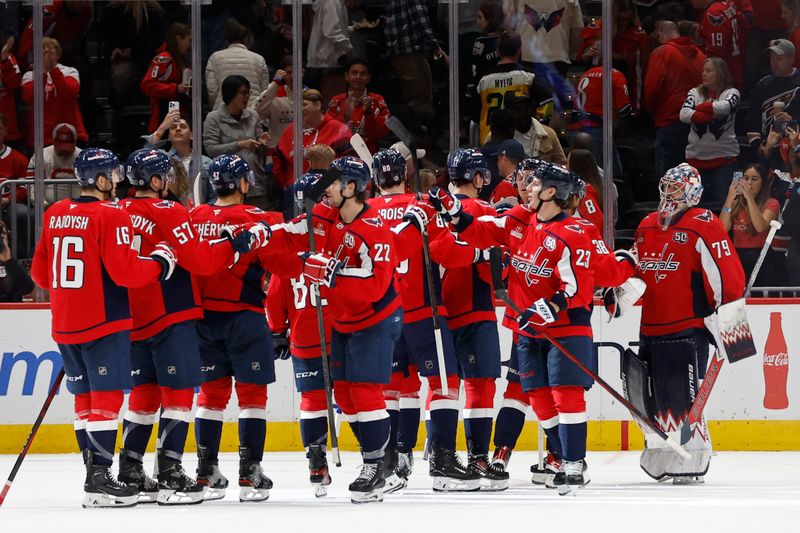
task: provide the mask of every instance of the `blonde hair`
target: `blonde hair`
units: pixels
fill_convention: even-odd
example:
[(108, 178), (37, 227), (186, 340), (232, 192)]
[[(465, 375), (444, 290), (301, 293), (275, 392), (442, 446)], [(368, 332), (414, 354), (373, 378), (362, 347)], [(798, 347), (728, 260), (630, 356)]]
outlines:
[(54, 38), (50, 37), (42, 37), (42, 45), (43, 49), (51, 45), (55, 50), (60, 58), (62, 55), (62, 48), (58, 40)]
[[(716, 57), (708, 57), (705, 61), (705, 63), (711, 63), (717, 75), (717, 83), (719, 86), (719, 93), (720, 93), (734, 86), (733, 78), (730, 70), (726, 62), (722, 58)], [(702, 83), (697, 88), (697, 89), (703, 97), (708, 98), (708, 89)]]
[(175, 181), (169, 185), (169, 189), (175, 196), (179, 198), (181, 203), (185, 204), (188, 197), (190, 187), (189, 182), (189, 178), (183, 163), (176, 157), (171, 157), (171, 163), (175, 173)]
[(328, 168), (336, 157), (335, 151), (328, 144), (315, 144), (308, 147), (305, 151), (305, 157), (309, 162), (310, 167), (313, 169), (324, 169)]

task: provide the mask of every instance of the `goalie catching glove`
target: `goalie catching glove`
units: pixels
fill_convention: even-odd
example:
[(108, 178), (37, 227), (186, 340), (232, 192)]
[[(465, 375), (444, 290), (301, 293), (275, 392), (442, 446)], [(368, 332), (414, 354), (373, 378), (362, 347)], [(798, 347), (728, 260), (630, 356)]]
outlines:
[(220, 231), (220, 237), (228, 239), (236, 253), (246, 253), (252, 250), (261, 248), (267, 245), (271, 237), (271, 230), (269, 226), (263, 223), (248, 225), (234, 225), (224, 226)]
[(169, 280), (174, 271), (177, 261), (174, 251), (166, 242), (159, 242), (149, 256), (151, 258), (161, 263), (162, 269), (162, 274), (158, 281)]
[(609, 321), (614, 318), (618, 318), (631, 309), (644, 293), (646, 288), (646, 283), (638, 278), (632, 277), (618, 287), (608, 288), (604, 290), (603, 295), (604, 306), (609, 315)]
[(319, 254), (311, 254), (304, 256), (304, 260), (303, 273), (311, 282), (323, 285), (330, 288), (334, 288), (337, 273), (344, 267), (343, 263), (335, 258), (317, 253)]

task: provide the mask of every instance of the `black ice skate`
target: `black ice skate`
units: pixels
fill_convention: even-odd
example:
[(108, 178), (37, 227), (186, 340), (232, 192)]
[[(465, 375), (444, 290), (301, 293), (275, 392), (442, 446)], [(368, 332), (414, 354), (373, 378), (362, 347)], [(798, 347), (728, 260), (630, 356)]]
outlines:
[(240, 502), (257, 502), (266, 501), (269, 497), (269, 491), (273, 486), (273, 482), (264, 473), (259, 461), (248, 460), (251, 454), (249, 447), (240, 447), (239, 450), (240, 459), (239, 470)]
[(470, 453), (468, 459), (468, 469), (480, 477), (480, 490), (485, 491), (501, 491), (506, 490), (509, 486), (509, 474), (502, 469), (494, 467), (494, 463), (490, 463), (488, 459), (488, 454), (474, 454)]
[(429, 472), (433, 480), (433, 490), (439, 492), (451, 492), (476, 491), (480, 489), (481, 479), (479, 475), (461, 464), (459, 457), (454, 450), (442, 449), (436, 449), (431, 452), (429, 463)]
[(225, 490), (228, 485), (228, 480), (221, 473), (216, 460), (209, 460), (207, 447), (199, 445), (198, 450), (197, 484), (201, 486), (205, 489), (204, 500), (216, 500), (224, 498)]
[(383, 475), (383, 460), (379, 460), (378, 462), (364, 463), (358, 477), (348, 486), (351, 493), (351, 503), (362, 503), (379, 502), (383, 501), (385, 482)]
[(314, 489), (316, 498), (325, 497), (327, 494), (327, 488), (331, 483), (332, 479), (329, 472), (326, 456), (326, 445), (309, 445), (306, 456), (309, 460), (309, 479), (311, 484)]
[(493, 455), (491, 462), (494, 469), (498, 471), (506, 472), (507, 470), (511, 455), (513, 450), (507, 446), (503, 446), (496, 449)]
[(554, 484), (558, 490), (559, 495), (576, 494), (576, 491), (586, 485), (591, 481), (587, 471), (585, 461), (563, 461), (563, 472), (559, 472), (559, 474), (563, 473), (563, 477), (559, 475), (554, 480)]
[(158, 484), (159, 490), (156, 502), (160, 505), (189, 505), (202, 503), (204, 498), (204, 488), (184, 472), (181, 461), (168, 456), (168, 450), (158, 450), (157, 456), (158, 476)]
[(550, 451), (544, 459), (542, 468), (537, 464), (532, 465), (530, 468), (531, 474), (532, 472), (531, 482), (536, 485), (545, 485), (549, 488), (554, 488), (554, 479), (561, 468), (561, 460), (559, 456)]
[(384, 494), (388, 494), (396, 492), (404, 488), (407, 484), (407, 478), (400, 477), (397, 472), (397, 470), (399, 463), (399, 452), (395, 449), (391, 450), (387, 449), (384, 457), (384, 461), (383, 465), (384, 473), (383, 473), (385, 481)]
[(398, 463), (395, 472), (399, 477), (407, 482), (413, 470), (414, 461), (413, 450), (408, 452), (398, 452)]
[(121, 448), (119, 458), (119, 470), (118, 479), (119, 481), (135, 488), (139, 491), (138, 499), (138, 503), (155, 503), (158, 493), (158, 486), (155, 480), (154, 480), (145, 473), (142, 462), (133, 457), (133, 452)]
[(89, 450), (84, 450), (84, 461), (86, 469), (86, 478), (84, 484), (85, 497), (82, 504), (83, 508), (120, 508), (136, 506), (138, 502), (138, 489), (116, 480), (111, 473), (111, 465), (97, 465), (93, 463), (93, 453)]

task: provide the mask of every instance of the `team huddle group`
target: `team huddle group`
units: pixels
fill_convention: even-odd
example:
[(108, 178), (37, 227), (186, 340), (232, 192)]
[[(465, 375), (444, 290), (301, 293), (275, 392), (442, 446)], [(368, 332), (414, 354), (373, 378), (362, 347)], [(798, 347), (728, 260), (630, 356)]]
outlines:
[[(75, 430), (86, 468), (84, 507), (130, 506), (153, 501), (170, 506), (223, 498), (229, 481), (217, 465), (224, 411), (235, 386), (239, 407), (239, 500), (245, 502), (266, 501), (273, 484), (261, 468), (266, 434), (267, 385), (275, 381), (275, 359), (292, 359), (300, 402), (300, 430), (315, 495), (324, 497), (331, 482), (327, 459), (331, 384), (335, 403), (359, 442), (364, 465), (349, 487), (353, 503), (373, 502), (405, 487), (412, 470), (421, 410), (420, 379), (427, 380), (429, 392), (425, 403), (430, 473), (435, 491), (505, 490), (509, 485), (508, 464), (530, 405), (547, 437), (547, 459), (532, 467), (533, 481), (569, 495), (590, 481), (586, 465), (587, 417), (584, 395), (593, 379), (560, 351), (597, 370), (591, 323), (594, 289), (603, 287), (606, 311), (614, 318), (643, 297), (639, 354), (628, 351), (622, 360), (627, 394), (638, 409), (670, 436), (676, 434), (685, 420), (713, 342), (703, 322), (720, 305), (743, 297), (745, 276), (724, 228), (712, 212), (695, 207), (703, 191), (698, 171), (685, 163), (668, 171), (660, 181), (660, 207), (640, 224), (633, 249), (610, 252), (595, 224), (581, 217), (596, 213), (596, 191), (563, 166), (527, 158), (498, 183), (512, 200), (500, 214), (477, 195), (492, 180), (485, 157), (475, 149), (456, 149), (448, 158), (449, 185), (419, 195), (409, 151), (380, 150), (370, 165), (355, 157), (343, 157), (299, 177), (291, 187), (297, 217), (290, 220), (244, 203), (255, 178), (247, 163), (234, 154), (216, 157), (207, 171), (217, 200), (191, 209), (163, 197), (174, 174), (168, 156), (157, 150), (138, 150), (121, 166), (113, 152), (90, 147), (79, 154), (74, 167), (83, 195), (53, 204), (47, 211), (32, 267), (33, 280), (51, 293), (53, 337), (60, 347), (70, 391), (75, 397)], [(692, 459), (680, 456), (646, 426), (641, 468), (654, 479), (699, 482), (710, 464), (711, 444), (702, 419), (683, 446)], [(502, 321), (514, 339), (502, 406), (494, 417), (496, 380), (501, 377), (501, 356), (491, 272), (498, 269), (494, 248), (500, 249), (510, 299)], [(199, 452), (196, 478), (186, 474), (181, 463), (191, 419)], [(465, 465), (455, 451), (462, 381), (468, 458)], [(156, 420), (158, 424), (155, 480), (144, 472), (143, 458)], [(130, 389), (116, 477), (111, 472), (124, 389)], [(113, 202), (115, 185), (127, 178), (136, 194)], [(193, 416), (194, 391), (200, 389)]]

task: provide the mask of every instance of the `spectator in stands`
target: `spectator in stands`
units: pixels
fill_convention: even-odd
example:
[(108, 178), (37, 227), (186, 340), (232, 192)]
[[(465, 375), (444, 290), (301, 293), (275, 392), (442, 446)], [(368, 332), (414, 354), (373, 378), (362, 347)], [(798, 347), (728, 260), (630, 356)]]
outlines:
[[(777, 219), (780, 209), (778, 201), (770, 196), (771, 179), (767, 170), (761, 164), (751, 164), (745, 168), (741, 177), (730, 185), (722, 210), (719, 217), (726, 230), (732, 233), (733, 242), (743, 266), (746, 277), (750, 276), (770, 229), (770, 222)], [(760, 286), (773, 286), (777, 284), (776, 273), (777, 259), (770, 250), (755, 283)]]
[(690, 90), (680, 111), (681, 122), (691, 125), (686, 150), (686, 160), (700, 171), (704, 188), (703, 201), (721, 202), (725, 199), (732, 175), (736, 167), (740, 150), (734, 127), (736, 115), (741, 99), (739, 91), (734, 87), (734, 79), (725, 61), (718, 57), (708, 57), (705, 62), (702, 73), (702, 83)]
[[(522, 61), (528, 63), (552, 65), (561, 76), (566, 76), (568, 66), (575, 57), (581, 41), (581, 32), (583, 28), (583, 16), (579, 2), (572, 0), (505, 0), (505, 10), (508, 15), (511, 28), (521, 35), (524, 46), (522, 52)], [(539, 70), (535, 71), (539, 76)]]
[[(27, 208), (27, 189), (18, 185), (14, 191), (4, 191), (0, 198), (0, 217), (11, 227), (11, 217), (15, 215), (17, 224), (17, 232), (15, 246), (17, 246), (17, 256), (25, 258), (29, 256), (27, 252), (27, 223), (29, 212)], [(25, 177), (27, 166), (27, 158), (18, 151), (5, 144), (5, 140), (8, 130), (4, 116), (0, 112), (0, 184), (8, 180), (19, 180)], [(16, 202), (15, 213), (11, 209), (11, 193), (15, 194)]]
[(275, 148), (284, 131), (292, 122), (293, 112), (292, 86), (293, 82), (293, 59), (291, 55), (287, 55), (283, 59), (271, 82), (263, 92), (257, 98), (255, 108), (261, 118), (269, 123), (271, 138), (268, 147)]
[[(744, 0), (738, 0), (737, 4), (742, 15), (742, 31), (746, 33), (745, 64), (746, 86), (749, 92), (761, 78), (769, 73), (768, 55), (765, 51), (773, 39), (785, 38), (787, 27), (781, 16), (781, 0), (759, 0), (752, 2), (753, 6), (744, 6)], [(749, 21), (746, 16), (749, 8)]]
[(741, 18), (735, 3), (725, 0), (691, 0), (695, 9), (704, 11), (699, 19), (699, 37), (703, 45), (703, 49), (707, 57), (720, 57), (727, 63), (733, 78), (734, 86), (740, 89), (744, 87), (744, 57), (745, 37), (744, 33), (740, 28)]
[(652, 52), (645, 81), (644, 92), (644, 107), (653, 117), (656, 128), (655, 147), (655, 171), (659, 177), (669, 169), (684, 161), (686, 147), (688, 140), (689, 126), (680, 121), (679, 114), (686, 96), (690, 89), (700, 84), (705, 56), (688, 37), (680, 37), (676, 22), (662, 20), (657, 23), (657, 32), (661, 45)]
[(4, 303), (15, 302), (21, 302), (23, 296), (30, 293), (34, 290), (34, 286), (33, 282), (22, 266), (14, 259), (11, 249), (9, 245), (8, 232), (6, 225), (0, 220), (0, 302)]
[(22, 79), (22, 75), (16, 60), (12, 52), (15, 40), (13, 36), (4, 40), (4, 44), (0, 52), (0, 111), (6, 118), (8, 132), (6, 140), (11, 142), (22, 140), (22, 135), (18, 125), (15, 96), (15, 91), (20, 87)]
[[(407, 145), (402, 142), (397, 142), (389, 147), (401, 154), (404, 158), (406, 165), (406, 175), (410, 177), (413, 176), (413, 160), (411, 152)], [(416, 150), (416, 159), (421, 162), (426, 155), (426, 150), (418, 148)], [(412, 186), (416, 188), (416, 185)]]
[(189, 82), (190, 75), (184, 77), (184, 71), (188, 69), (187, 58), (192, 45), (191, 29), (187, 25), (180, 23), (173, 23), (167, 30), (164, 43), (152, 61), (140, 84), (141, 91), (150, 98), (151, 115), (148, 125), (148, 131), (153, 131), (158, 127), (161, 117), (166, 115), (169, 101), (179, 101), (182, 114), (187, 115), (190, 108), (190, 100), (189, 95), (191, 86)]
[(312, 8), (314, 13), (309, 40), (307, 66), (309, 70), (309, 77), (317, 77), (324, 106), (332, 96), (346, 90), (345, 82), (342, 78), (342, 69), (346, 63), (353, 48), (349, 38), (347, 7), (344, 0), (314, 0)]
[[(567, 167), (586, 182), (586, 194), (580, 201), (577, 208), (577, 215), (590, 221), (603, 233), (604, 218), (603, 209), (604, 203), (604, 188), (598, 168), (597, 161), (589, 150), (579, 149), (572, 149), (568, 156)], [(616, 204), (616, 198), (613, 203)]]
[[(631, 107), (635, 113), (641, 108), (643, 83), (650, 52), (650, 46), (648, 36), (642, 28), (632, 0), (614, 0), (612, 7), (613, 26), (612, 61), (616, 64), (625, 64), (624, 70)], [(602, 64), (600, 39), (602, 34), (602, 22), (598, 19), (584, 28), (581, 35), (582, 41), (577, 53), (577, 57), (579, 61), (597, 66)]]
[(470, 49), (470, 55), (464, 59), (465, 67), (460, 69), (461, 76), (461, 91), (464, 96), (462, 104), (464, 111), (481, 107), (479, 102), (474, 102), (477, 92), (477, 84), (483, 76), (491, 72), (498, 62), (499, 58), (497, 51), (500, 36), (505, 30), (505, 15), (502, 5), (499, 0), (484, 0), (479, 6), (476, 21), (481, 33), (476, 37)]
[(484, 143), (488, 141), (490, 134), (490, 123), (492, 114), (505, 107), (505, 99), (507, 94), (524, 92), (530, 94), (533, 90), (534, 74), (524, 69), (519, 63), (521, 55), (522, 43), (520, 35), (512, 31), (506, 31), (499, 37), (497, 52), (499, 59), (496, 65), (490, 69), (479, 81), (475, 89), (477, 93), (474, 101), (476, 106), (472, 113), (472, 120), (479, 124), (479, 142)]
[(166, 29), (165, 14), (159, 3), (154, 0), (119, 0), (110, 2), (102, 11), (98, 27), (102, 41), (110, 51), (111, 86), (116, 104), (121, 106), (136, 104), (139, 99), (138, 83), (162, 42)]
[(273, 193), (272, 182), (265, 172), (265, 158), (270, 134), (265, 131), (257, 113), (247, 107), (250, 97), (249, 81), (244, 76), (232, 75), (223, 80), (221, 91), (224, 106), (209, 113), (203, 126), (203, 142), (207, 154), (213, 158), (223, 154), (237, 154), (246, 161), (255, 175), (256, 183), (251, 186), (246, 202), (264, 209), (280, 209), (280, 199)]
[[(490, 126), (490, 139), (479, 148), (486, 158), (489, 170), (492, 176), (497, 176), (499, 171), (497, 167), (497, 154), (500, 143), (509, 139), (513, 139), (516, 131), (514, 115), (506, 108), (495, 110), (491, 117)], [(482, 188), (479, 197), (488, 201), (492, 192), (488, 189), (493, 185), (490, 183), (489, 187)]]
[[(800, 43), (800, 0), (781, 0), (781, 19), (785, 22), (788, 29), (786, 35), (786, 39), (793, 43), (796, 50)], [(794, 67), (800, 67), (800, 58), (796, 53)]]
[(305, 158), (308, 162), (309, 168), (311, 170), (325, 170), (329, 168), (332, 163), (336, 158), (336, 153), (328, 144), (316, 144), (308, 147), (305, 152)]
[(513, 137), (522, 144), (526, 153), (531, 157), (537, 158), (547, 162), (562, 164), (566, 163), (566, 158), (556, 132), (551, 128), (540, 123), (533, 115), (533, 108), (531, 96), (526, 93), (507, 95), (506, 100), (506, 106), (511, 112), (514, 118), (516, 130)]
[[(77, 132), (72, 124), (64, 123), (57, 124), (52, 132), (53, 144), (44, 148), (43, 153), (43, 176), (44, 180), (53, 179), (75, 179), (74, 162), (81, 150), (76, 146), (77, 138)], [(62, 199), (80, 196), (80, 187), (76, 185), (49, 185), (45, 184), (45, 206), (48, 206)], [(35, 154), (29, 160), (26, 173), (26, 178), (34, 180), (36, 164)]]
[[(77, 0), (73, 1), (57, 1), (49, 2), (42, 7), (43, 13), (43, 34), (48, 36), (58, 41), (63, 49), (62, 57), (66, 58), (68, 63), (73, 63), (79, 60), (83, 51), (82, 46), (88, 28), (92, 21), (92, 2), (88, 0)], [(19, 38), (17, 59), (26, 70), (32, 68), (33, 62), (33, 25), (31, 16), (26, 24)]]
[(352, 134), (360, 134), (364, 139), (370, 151), (374, 154), (378, 149), (378, 142), (390, 133), (385, 121), (391, 116), (383, 97), (379, 94), (367, 91), (367, 85), (371, 82), (371, 77), (368, 63), (362, 59), (353, 59), (347, 65), (345, 71), (345, 79), (348, 85), (347, 92), (336, 95), (330, 100), (327, 110), (327, 114), (348, 126)]
[(393, 68), (399, 78), (405, 103), (415, 116), (411, 126), (418, 124), (429, 126), (434, 115), (433, 104), (433, 80), (428, 58), (449, 60), (436, 41), (428, 15), (427, 3), (422, 0), (389, 0), (386, 5), (385, 20), (385, 30), (387, 53), (390, 58)]
[(227, 48), (214, 52), (210, 57), (206, 67), (205, 78), (209, 101), (214, 109), (219, 109), (223, 104), (219, 89), (221, 81), (231, 75), (237, 74), (246, 77), (250, 83), (251, 95), (247, 106), (251, 109), (255, 107), (256, 98), (267, 89), (269, 74), (264, 57), (249, 50), (248, 47), (251, 37), (249, 30), (237, 21), (229, 18), (225, 27), (225, 39), (228, 44)]
[[(794, 68), (796, 51), (794, 45), (786, 39), (779, 39), (771, 41), (769, 48), (771, 73), (760, 80), (752, 92), (748, 122), (748, 140), (752, 143), (760, 142), (767, 146), (767, 136), (774, 130), (775, 135), (781, 135), (783, 126), (787, 122), (800, 119), (800, 98), (796, 97), (797, 90), (800, 85), (800, 71)], [(765, 155), (764, 149), (761, 155)]]
[(527, 158), (527, 156), (522, 145), (516, 139), (508, 139), (499, 144), (497, 154), (497, 167), (498, 171), (497, 175), (492, 175), (491, 180), (492, 190), (489, 201), (497, 210), (499, 206), (508, 208), (518, 204), (516, 187), (514, 185), (516, 169), (519, 162)]
[[(151, 135), (147, 136), (144, 148), (154, 148), (166, 150), (176, 168), (176, 175), (186, 175), (189, 184), (193, 184), (199, 173), (202, 180), (201, 197), (205, 199), (206, 203), (212, 203), (216, 198), (215, 192), (208, 182), (207, 169), (211, 162), (209, 157), (202, 155), (200, 169), (195, 168), (192, 156), (193, 131), (190, 122), (181, 116), (177, 110), (168, 113), (160, 125)], [(186, 200), (184, 192), (183, 203)]]
[[(79, 141), (84, 142), (88, 141), (88, 136), (84, 126), (78, 99), (80, 88), (80, 80), (78, 71), (74, 68), (60, 64), (61, 48), (58, 40), (45, 36), (42, 40), (43, 52), (44, 84), (44, 145), (53, 144), (52, 132), (56, 124), (63, 123), (69, 123), (75, 127)], [(34, 92), (33, 81), (33, 71), (27, 71), (22, 78), (22, 99), (28, 105), (27, 124), (25, 137), (28, 147), (33, 147), (33, 96)]]
[[(307, 89), (303, 92), (302, 141), (303, 152), (308, 148), (316, 144), (327, 144), (333, 149), (338, 158), (351, 152), (349, 141), (351, 135), (349, 128), (343, 123), (323, 112), (322, 95), (317, 89)], [(273, 172), (276, 183), (285, 189), (293, 184), (295, 178), (294, 173), (294, 159), (297, 152), (294, 148), (294, 124), (292, 124), (282, 133), (273, 161)], [(303, 173), (308, 170), (308, 162), (304, 156), (303, 165)]]

